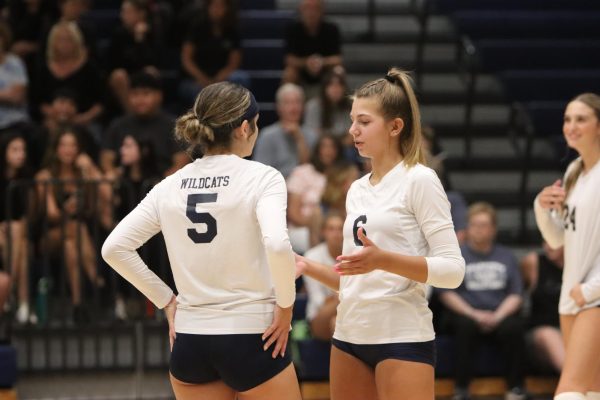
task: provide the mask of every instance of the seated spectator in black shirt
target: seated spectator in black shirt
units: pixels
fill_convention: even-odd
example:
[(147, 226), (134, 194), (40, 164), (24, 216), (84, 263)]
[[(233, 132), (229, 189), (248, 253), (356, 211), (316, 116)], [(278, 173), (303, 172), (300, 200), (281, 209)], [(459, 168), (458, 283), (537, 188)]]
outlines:
[(286, 45), (285, 68), (283, 82), (289, 82), (312, 85), (318, 84), (321, 80), (325, 70), (342, 64), (340, 33), (336, 25), (325, 21), (323, 17), (323, 6), (321, 0), (303, 0), (300, 6), (300, 19), (287, 27), (285, 39)]
[(97, 123), (99, 117), (102, 113), (104, 108), (103, 104), (105, 83), (99, 69), (89, 58), (83, 40), (81, 32), (74, 22), (59, 22), (52, 28), (48, 37), (48, 49), (45, 62), (41, 66), (33, 93), (34, 101), (34, 111), (41, 113), (42, 120), (51, 112), (50, 103), (58, 89), (67, 88), (74, 93), (77, 99), (77, 114), (73, 120), (76, 124), (89, 126), (93, 123)]
[(240, 37), (238, 27), (237, 12), (231, 0), (206, 0), (204, 14), (199, 20), (192, 24), (189, 32), (183, 43), (181, 53), (182, 66), (187, 76), (180, 85), (180, 93), (185, 107), (191, 107), (199, 91), (204, 87), (212, 83), (223, 81), (229, 81), (248, 87), (250, 82), (248, 74), (244, 71), (239, 71), (242, 59), (242, 52), (240, 48)]
[(32, 158), (34, 162), (34, 167), (39, 168), (48, 147), (55, 139), (59, 133), (68, 127), (75, 127), (83, 152), (90, 156), (93, 161), (97, 164), (99, 160), (99, 140), (85, 125), (81, 125), (76, 122), (77, 110), (77, 98), (75, 93), (71, 90), (67, 88), (61, 88), (56, 91), (52, 100), (49, 106), (49, 111), (42, 122), (42, 128), (40, 133), (34, 142), (31, 151)]
[(110, 173), (115, 167), (119, 150), (125, 136), (132, 135), (139, 141), (146, 140), (150, 142), (155, 150), (160, 173), (170, 173), (189, 162), (189, 158), (174, 140), (173, 131), (175, 118), (161, 109), (163, 96), (160, 79), (145, 72), (140, 72), (133, 75), (131, 79), (131, 89), (129, 95), (129, 113), (114, 120), (110, 125), (103, 138), (100, 160), (101, 166), (106, 173)]
[(123, 109), (127, 109), (128, 103), (129, 80), (131, 74), (142, 70), (159, 76), (158, 63), (161, 52), (161, 42), (149, 18), (149, 12), (146, 0), (126, 0), (122, 3), (120, 16), (122, 24), (113, 31), (108, 54), (108, 60), (110, 73), (109, 83), (114, 95)]

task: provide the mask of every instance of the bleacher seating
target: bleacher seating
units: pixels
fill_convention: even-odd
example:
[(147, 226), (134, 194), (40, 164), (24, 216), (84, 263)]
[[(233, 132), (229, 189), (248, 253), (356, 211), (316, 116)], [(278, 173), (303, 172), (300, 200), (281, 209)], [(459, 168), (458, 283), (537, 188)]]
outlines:
[(281, 82), (281, 70), (259, 70), (257, 71), (250, 71), (250, 75), (252, 82), (252, 89), (253, 93), (258, 100), (272, 102), (274, 101), (275, 94)]
[[(561, 137), (562, 117), (566, 103), (575, 96), (583, 92), (598, 92), (600, 88), (600, 76), (597, 72), (600, 58), (600, 2), (578, 0), (566, 2), (558, 0), (515, 0), (464, 1), (438, 0), (434, 3), (439, 9), (450, 14), (461, 34), (466, 35), (474, 45), (477, 60), (471, 68), (472, 77), (482, 72), (495, 73), (503, 83), (508, 100), (514, 103), (514, 110), (525, 110), (526, 118), (514, 118), (512, 132), (525, 132), (524, 159), (522, 171), (521, 196), (522, 201), (530, 197), (526, 192), (532, 167), (533, 142), (537, 137), (545, 139), (555, 150), (555, 159), (564, 158), (565, 146)], [(524, 221), (528, 206), (524, 203), (521, 207), (521, 220)]]
[(600, 63), (600, 40), (550, 39), (511, 40), (505, 39), (482, 39), (475, 42), (484, 70), (491, 71), (499, 71), (511, 69), (523, 69), (527, 70), (542, 69), (569, 69), (596, 68)]
[(487, 0), (483, 1), (479, 0), (435, 0), (435, 5), (441, 12), (450, 13), (460, 10), (532, 10), (563, 10), (567, 9), (572, 10), (600, 10), (600, 3), (594, 0), (571, 0), (567, 1), (563, 0)]
[(553, 38), (560, 39), (586, 39), (600, 34), (600, 13), (590, 13), (586, 11), (561, 11), (553, 10), (549, 11), (481, 10), (458, 11), (452, 14), (454, 22), (475, 41), (482, 38), (491, 39), (532, 39), (536, 38), (547, 39)]
[(503, 81), (509, 100), (525, 102), (525, 109), (537, 112), (535, 116), (531, 113), (536, 134), (557, 131), (547, 129), (548, 125), (542, 126), (537, 122), (558, 121), (563, 112), (554, 106), (545, 108), (538, 102), (531, 107), (527, 102), (552, 101), (565, 103), (580, 92), (599, 90), (599, 80), (596, 70), (600, 62), (600, 7), (598, 2), (583, 0), (565, 2), (558, 0), (493, 0), (482, 2), (467, 0), (462, 1), (436, 0), (436, 6), (453, 17), (458, 29), (472, 40), (479, 54), (480, 70), (498, 73)]
[(285, 30), (287, 24), (294, 19), (294, 13), (284, 10), (244, 10), (240, 12), (240, 34), (245, 39), (278, 38), (284, 38)]
[[(497, 348), (490, 343), (483, 343), (475, 356), (473, 371), (476, 371), (476, 377), (502, 376), (504, 361), (502, 354)], [(436, 372), (436, 377), (453, 377), (454, 371), (455, 357), (454, 338), (447, 335), (438, 335), (436, 338), (437, 355)]]
[(572, 98), (576, 95), (587, 91), (600, 92), (600, 70), (596, 69), (550, 70), (539, 70), (511, 70), (503, 71), (499, 74), (507, 89), (516, 100), (523, 101), (559, 101)]
[(522, 103), (524, 107), (528, 112), (537, 135), (547, 137), (560, 137), (561, 133), (563, 113), (566, 101), (583, 92), (600, 92), (600, 71), (591, 69), (587, 70), (574, 69), (572, 70), (510, 70), (501, 72), (500, 76), (506, 88), (511, 94), (512, 98)]
[(276, 0), (239, 0), (239, 6), (241, 10), (246, 10), (250, 9), (255, 10), (272, 10), (276, 8)]
[(283, 69), (284, 45), (283, 40), (279, 39), (249, 39), (247, 40), (242, 40), (242, 46), (244, 54), (242, 65), (242, 69), (250, 70)]

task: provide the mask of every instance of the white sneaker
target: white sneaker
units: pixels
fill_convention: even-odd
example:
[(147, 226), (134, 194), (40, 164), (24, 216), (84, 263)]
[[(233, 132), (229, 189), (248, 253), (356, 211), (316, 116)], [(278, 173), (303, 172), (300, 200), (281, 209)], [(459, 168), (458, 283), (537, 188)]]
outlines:
[(20, 324), (24, 324), (28, 322), (29, 316), (29, 308), (28, 303), (21, 303), (18, 308), (16, 314), (16, 319)]

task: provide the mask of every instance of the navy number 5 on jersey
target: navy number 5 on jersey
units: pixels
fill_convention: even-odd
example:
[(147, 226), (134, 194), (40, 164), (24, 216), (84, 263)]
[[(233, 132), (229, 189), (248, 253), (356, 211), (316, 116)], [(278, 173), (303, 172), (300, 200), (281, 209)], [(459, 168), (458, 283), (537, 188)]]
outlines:
[(217, 223), (214, 217), (210, 213), (204, 212), (198, 212), (196, 209), (197, 204), (204, 203), (213, 203), (217, 201), (217, 193), (203, 193), (199, 194), (192, 194), (188, 195), (187, 203), (186, 216), (195, 224), (206, 224), (206, 232), (200, 233), (195, 229), (188, 229), (187, 234), (194, 243), (209, 243), (217, 236)]

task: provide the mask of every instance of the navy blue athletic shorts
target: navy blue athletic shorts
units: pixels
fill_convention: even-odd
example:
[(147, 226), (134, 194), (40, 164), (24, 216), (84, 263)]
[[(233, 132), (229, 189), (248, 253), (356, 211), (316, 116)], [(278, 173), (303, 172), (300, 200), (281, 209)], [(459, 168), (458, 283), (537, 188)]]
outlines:
[(342, 341), (336, 339), (332, 339), (332, 343), (336, 348), (357, 358), (374, 369), (379, 362), (389, 359), (394, 359), (406, 361), (411, 361), (429, 364), (435, 367), (436, 355), (435, 341), (421, 342), (399, 343), (373, 344), (354, 344)]
[(260, 334), (205, 335), (177, 333), (171, 354), (170, 363), (170, 371), (173, 376), (182, 382), (194, 384), (201, 384), (221, 380), (228, 386), (239, 392), (247, 391), (265, 382), (283, 371), (292, 362), (289, 347), (289, 342), (284, 357), (278, 356), (273, 360), (272, 355), (275, 343), (267, 351), (263, 350), (264, 343)]

